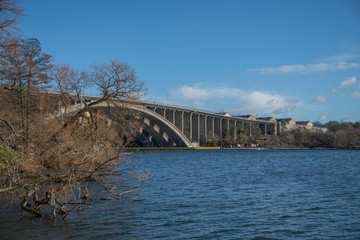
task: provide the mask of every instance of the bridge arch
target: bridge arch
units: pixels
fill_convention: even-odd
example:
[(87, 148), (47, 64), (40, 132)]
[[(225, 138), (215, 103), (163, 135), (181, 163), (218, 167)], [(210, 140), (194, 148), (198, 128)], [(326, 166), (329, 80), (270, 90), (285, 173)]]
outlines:
[(144, 118), (144, 126), (145, 126), (144, 130), (148, 130), (149, 128), (153, 129), (161, 135), (164, 139), (168, 138), (168, 142), (169, 141), (173, 142), (172, 146), (178, 146), (191, 147), (192, 145), (191, 141), (171, 122), (165, 118), (141, 105), (127, 104), (126, 107), (138, 111), (142, 113)]
[[(116, 102), (112, 104), (122, 107), (125, 107), (141, 113), (143, 117), (143, 128), (139, 130), (142, 139), (146, 141), (151, 142), (157, 146), (166, 146), (187, 147), (191, 147), (192, 145), (191, 141), (171, 122), (157, 113), (146, 108), (145, 106), (138, 104)], [(67, 109), (66, 114), (70, 114), (74, 112), (78, 111), (82, 108), (81, 104), (76, 104)], [(106, 108), (110, 106), (105, 102), (100, 102), (91, 106), (94, 108)]]
[[(142, 139), (140, 146), (174, 146), (179, 147), (204, 146), (218, 138), (222, 138), (226, 130), (236, 129), (239, 128), (245, 130), (249, 136), (259, 132), (263, 135), (278, 135), (277, 123), (266, 119), (251, 119), (245, 116), (230, 116), (229, 114), (217, 113), (213, 113), (201, 110), (191, 109), (187, 108), (140, 101), (124, 100), (114, 100), (111, 104), (127, 108), (141, 113), (143, 117), (141, 121), (144, 121), (143, 128), (139, 129), (139, 135)], [(100, 99), (99, 97), (83, 96), (85, 100), (94, 107), (109, 107), (108, 103), (104, 102), (94, 103)], [(68, 113), (72, 111), (77, 111), (82, 108), (81, 103), (72, 106), (67, 109)], [(237, 138), (237, 133), (234, 133), (234, 137)]]

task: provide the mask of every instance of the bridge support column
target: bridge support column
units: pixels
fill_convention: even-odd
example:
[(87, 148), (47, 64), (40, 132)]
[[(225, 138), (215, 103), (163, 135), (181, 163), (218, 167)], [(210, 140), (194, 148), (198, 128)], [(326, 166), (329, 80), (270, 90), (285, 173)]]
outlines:
[(249, 126), (249, 137), (253, 136), (252, 135), (251, 132), (252, 127), (252, 123), (250, 121)]
[(235, 120), (234, 125), (234, 140), (238, 139), (237, 138), (237, 130), (238, 132), (237, 127), (237, 120)]
[(212, 134), (213, 136), (211, 137), (215, 138), (215, 117), (212, 117)]
[(183, 133), (184, 135), (185, 133), (184, 134), (183, 124), (184, 126), (183, 119), (183, 111), (175, 110), (174, 108), (173, 115), (173, 121), (174, 121), (173, 123), (179, 131)]
[(267, 135), (267, 124), (265, 124), (264, 129), (264, 135)]
[(181, 130), (183, 134), (184, 132), (184, 112), (182, 112), (181, 115)]
[(222, 131), (223, 133), (222, 124), (222, 120), (224, 119), (220, 118), (219, 129), (219, 134), (220, 136), (218, 137), (222, 138), (223, 137), (222, 134), (223, 136)]
[(176, 118), (176, 110), (173, 110), (173, 125), (176, 126), (175, 122), (176, 124), (175, 116)]
[(183, 111), (182, 116), (182, 123), (183, 121), (182, 128), (183, 132), (188, 139), (189, 140), (191, 141), (192, 139), (192, 114), (191, 112), (187, 112)]
[(200, 114), (198, 114), (197, 124), (198, 132), (197, 130), (198, 134), (198, 138), (197, 138), (199, 146), (200, 146), (200, 139), (201, 135), (200, 132), (201, 134), (200, 129), (201, 129), (200, 122)]
[(193, 139), (192, 132), (193, 127), (192, 124), (192, 117), (193, 113), (190, 113), (189, 117), (190, 127), (190, 141), (193, 141), (192, 137)]
[(204, 126), (205, 124), (204, 129), (204, 136), (206, 140), (207, 138), (207, 116), (204, 117), (205, 121), (204, 119)]

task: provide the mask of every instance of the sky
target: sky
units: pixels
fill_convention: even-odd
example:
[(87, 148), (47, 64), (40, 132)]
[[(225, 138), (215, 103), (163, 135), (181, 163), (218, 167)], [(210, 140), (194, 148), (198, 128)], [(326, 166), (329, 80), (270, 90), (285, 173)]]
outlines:
[[(70, 0), (19, 0), (25, 11), (25, 15), (20, 26), (24, 38), (38, 38), (44, 51), (54, 56), (56, 64), (68, 64), (80, 70), (84, 70), (94, 63), (108, 63), (114, 59), (128, 64), (135, 69), (139, 80), (145, 82), (144, 101), (176, 105), (215, 112), (227, 112), (232, 115), (251, 114), (257, 117), (293, 118), (297, 121), (360, 121), (360, 1), (344, 0), (258, 1), (216, 0)], [(89, 94), (96, 94), (95, 89), (89, 89)]]

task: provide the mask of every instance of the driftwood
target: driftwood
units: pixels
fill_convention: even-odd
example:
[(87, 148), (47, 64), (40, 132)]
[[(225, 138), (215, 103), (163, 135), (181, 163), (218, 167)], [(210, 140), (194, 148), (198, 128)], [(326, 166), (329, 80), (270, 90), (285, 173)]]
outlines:
[[(38, 189), (33, 189), (32, 191), (31, 189), (23, 200), (21, 204), (21, 210), (24, 211), (28, 212), (40, 217), (43, 216), (43, 212), (39, 208), (43, 205), (47, 205), (51, 207), (52, 211), (49, 215), (55, 218), (56, 218), (56, 210), (58, 210), (58, 213), (63, 215), (66, 214), (66, 206), (58, 201), (55, 197), (55, 191), (54, 189), (50, 191), (46, 191), (45, 198), (41, 199), (38, 199)], [(32, 196), (32, 203), (30, 203), (31, 199)]]

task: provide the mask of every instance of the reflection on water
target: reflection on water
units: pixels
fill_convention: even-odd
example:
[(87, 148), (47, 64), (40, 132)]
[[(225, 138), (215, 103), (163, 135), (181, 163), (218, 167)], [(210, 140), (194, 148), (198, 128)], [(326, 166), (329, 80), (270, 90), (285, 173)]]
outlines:
[[(136, 169), (137, 173), (145, 173), (150, 170), (152, 174), (148, 183), (139, 191), (119, 201), (103, 201), (97, 204), (108, 210), (93, 208), (81, 215), (72, 215), (66, 222), (59, 220), (54, 221), (29, 217), (19, 219), (18, 214), (5, 208), (0, 215), (0, 237), (6, 239), (62, 239), (66, 238), (83, 239), (194, 239), (358, 239), (360, 235), (360, 151), (266, 150), (262, 151), (244, 150), (222, 150), (220, 151), (185, 151), (151, 152), (135, 155)], [(137, 184), (131, 179), (124, 179), (123, 185), (124, 189)]]

